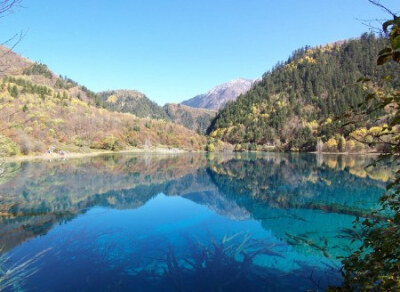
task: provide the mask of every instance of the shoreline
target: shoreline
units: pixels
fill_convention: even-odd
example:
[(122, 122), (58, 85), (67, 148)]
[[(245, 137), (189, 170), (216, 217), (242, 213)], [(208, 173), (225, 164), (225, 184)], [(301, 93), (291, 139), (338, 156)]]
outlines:
[[(69, 152), (64, 155), (56, 153), (46, 154), (36, 154), (30, 155), (12, 156), (4, 157), (3, 160), (7, 162), (23, 161), (46, 160), (53, 160), (82, 158), (89, 157), (93, 157), (102, 155), (113, 154), (132, 154), (136, 153), (155, 154), (174, 154), (197, 153), (209, 153), (206, 151), (192, 151), (176, 148), (171, 148), (155, 147), (150, 149), (135, 148), (118, 151), (103, 151), (81, 152)], [(342, 152), (338, 153), (334, 152), (323, 152), (319, 153), (314, 151), (315, 152), (283, 152), (286, 153), (306, 153), (318, 155), (342, 155), (346, 156), (350, 155), (365, 156), (378, 156), (383, 153), (372, 152), (366, 153), (356, 153)], [(275, 151), (249, 151), (248, 153), (278, 153)], [(225, 153), (227, 152), (221, 151), (209, 152), (212, 153)], [(231, 153), (233, 154), (237, 153), (232, 151)], [(245, 153), (247, 152), (239, 152), (241, 153)]]
[[(143, 149), (139, 148), (135, 149), (130, 149), (118, 151), (104, 151), (80, 152), (69, 152), (64, 155), (56, 153), (46, 154), (48, 153), (42, 154), (26, 155), (16, 156), (12, 156), (4, 157), (3, 160), (7, 162), (23, 161), (46, 160), (52, 160), (69, 159), (91, 157), (110, 154), (120, 154), (127, 153), (125, 154), (134, 153), (141, 153), (164, 154), (174, 154), (193, 153), (187, 150), (176, 148), (171, 148), (171, 149), (159, 147), (156, 147), (151, 149)], [(195, 151), (192, 152), (195, 153)]]

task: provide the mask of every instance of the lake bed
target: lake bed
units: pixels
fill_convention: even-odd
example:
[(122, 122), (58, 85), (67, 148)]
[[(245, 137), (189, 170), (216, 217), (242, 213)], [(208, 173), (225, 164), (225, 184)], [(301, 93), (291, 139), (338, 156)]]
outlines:
[(212, 155), (186, 153), (173, 155), (137, 154), (111, 154), (93, 157), (55, 161), (17, 161), (8, 163), (0, 180), (0, 244), (6, 267), (17, 266), (33, 258), (10, 290), (45, 291), (115, 291), (120, 290), (155, 291), (301, 291), (322, 289), (342, 282), (339, 258), (351, 254), (357, 243), (350, 244), (355, 231), (352, 227), (355, 216), (366, 217), (378, 208), (378, 200), (392, 174), (389, 167), (366, 168), (373, 157), (331, 155), (263, 153)]

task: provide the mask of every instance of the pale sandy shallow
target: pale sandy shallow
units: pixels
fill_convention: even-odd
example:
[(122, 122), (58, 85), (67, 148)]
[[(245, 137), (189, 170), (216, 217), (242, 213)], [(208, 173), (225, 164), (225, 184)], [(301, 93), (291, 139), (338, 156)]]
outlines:
[(167, 154), (188, 153), (188, 151), (186, 150), (175, 148), (160, 148), (154, 147), (156, 148), (145, 149), (135, 148), (127, 150), (119, 151), (96, 151), (84, 153), (73, 152), (69, 152), (64, 155), (62, 155), (55, 153), (50, 154), (30, 155), (7, 157), (4, 158), (5, 161), (20, 161), (41, 160), (62, 159), (77, 158), (90, 157), (102, 155), (106, 154), (127, 153), (144, 153)]

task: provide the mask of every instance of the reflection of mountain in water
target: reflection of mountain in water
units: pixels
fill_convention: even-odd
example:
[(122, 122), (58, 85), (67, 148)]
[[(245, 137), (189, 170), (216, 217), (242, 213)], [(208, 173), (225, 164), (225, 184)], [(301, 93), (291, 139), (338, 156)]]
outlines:
[(358, 157), (356, 161), (351, 157), (317, 157), (313, 155), (274, 155), (256, 159), (250, 155), (237, 159), (232, 159), (224, 163), (213, 165), (208, 172), (221, 192), (228, 198), (235, 201), (238, 206), (247, 210), (253, 218), (260, 222), (265, 229), (273, 231), (274, 235), (308, 252), (313, 251), (328, 257), (335, 257), (348, 251), (348, 244), (351, 231), (347, 228), (352, 226), (352, 222), (356, 216), (370, 216), (371, 212), (378, 207), (378, 200), (385, 188), (385, 182), (391, 174), (390, 170), (384, 167), (368, 173), (365, 168), (370, 161)]
[(181, 178), (201, 167), (206, 167), (207, 161), (203, 156), (142, 156), (112, 155), (108, 156), (59, 162), (22, 163), (18, 174), (0, 186), (0, 213), (0, 245), (7, 249), (33, 236), (44, 233), (52, 227), (54, 223), (68, 220), (94, 206), (103, 206), (117, 208), (136, 208), (145, 204), (148, 200), (164, 190), (167, 182)]
[[(360, 177), (353, 174), (360, 173), (368, 165), (368, 161), (358, 160), (359, 165), (354, 165), (355, 161), (349, 158), (337, 157), (335, 167), (332, 167), (332, 156), (325, 162), (318, 161), (316, 156), (312, 155), (291, 156), (285, 155), (275, 155), (259, 159), (255, 159), (248, 156), (243, 159), (232, 159), (225, 163), (213, 165), (210, 169), (210, 175), (215, 183), (224, 194), (236, 196), (238, 201), (245, 200), (243, 204), (248, 205), (248, 200), (253, 204), (262, 203), (271, 207), (287, 209), (295, 208), (319, 209), (323, 211), (364, 215), (364, 213), (377, 207), (377, 200), (385, 187), (385, 183), (377, 181), (377, 175), (373, 176), (364, 175)], [(382, 179), (386, 181), (391, 172), (387, 168), (385, 172), (380, 169)], [(355, 168), (361, 168), (358, 172)]]
[(377, 199), (382, 192), (391, 171), (384, 168), (371, 173), (364, 170), (367, 160), (329, 156), (317, 159), (315, 155), (285, 155), (276, 154), (259, 157), (248, 155), (242, 157), (228, 156), (207, 159), (204, 155), (148, 156), (115, 155), (62, 162), (21, 163), (19, 172), (0, 185), (1, 202), (0, 233), (0, 244), (7, 250), (30, 238), (47, 232), (54, 224), (71, 219), (94, 206), (100, 206), (124, 209), (132, 209), (141, 207), (150, 199), (160, 193), (170, 196), (180, 196), (202, 205), (224, 216), (238, 220), (246, 219), (251, 217), (261, 222), (264, 228), (273, 231), (275, 235), (294, 245), (328, 254), (344, 243), (345, 238), (333, 238), (329, 234), (337, 234), (337, 227), (348, 225), (353, 219), (353, 215), (365, 216), (376, 207)]

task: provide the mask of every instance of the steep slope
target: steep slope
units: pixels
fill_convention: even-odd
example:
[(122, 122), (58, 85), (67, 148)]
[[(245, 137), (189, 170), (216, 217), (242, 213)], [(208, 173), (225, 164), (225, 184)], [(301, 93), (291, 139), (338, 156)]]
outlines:
[(217, 112), (215, 110), (211, 110), (199, 108), (194, 108), (180, 104), (175, 104), (169, 103), (171, 104), (166, 104), (163, 108), (168, 117), (173, 121), (199, 133), (204, 134), (211, 123), (212, 119), (216, 116)]
[(147, 118), (140, 118), (131, 114), (111, 112), (96, 105), (102, 104), (97, 95), (67, 78), (61, 78), (54, 74), (44, 65), (27, 60), (11, 52), (5, 55), (2, 60), (2, 64), (6, 64), (5, 69), (1, 74), (0, 87), (0, 153), (9, 155), (16, 154), (42, 153), (54, 145), (56, 149), (75, 151), (90, 151), (90, 149), (120, 150), (132, 147), (140, 147), (163, 146), (197, 150), (203, 149), (204, 138), (182, 126), (160, 120), (154, 120)]
[(31, 81), (34, 84), (40, 84), (54, 89), (60, 92), (66, 92), (69, 96), (77, 98), (91, 105), (101, 106), (101, 101), (97, 95), (93, 92), (69, 78), (61, 75), (57, 75), (53, 72), (49, 70), (47, 66), (43, 64), (34, 62), (21, 56), (20, 56), (4, 46), (0, 46), (0, 78), (7, 76), (19, 76)]
[(149, 99), (142, 93), (138, 91), (132, 90), (111, 90), (98, 93), (99, 97), (100, 97), (105, 108), (115, 111), (127, 113), (131, 113), (139, 117), (147, 117), (157, 119), (168, 119), (168, 118), (162, 107), (161, 107), (154, 102)]
[[(361, 38), (314, 48), (307, 47), (297, 51), (284, 63), (280, 63), (270, 72), (264, 74), (262, 80), (255, 85), (252, 89), (221, 110), (210, 129), (211, 136), (236, 144), (238, 149), (254, 149), (259, 145), (273, 145), (290, 150), (315, 150), (318, 138), (321, 138), (327, 151), (351, 151), (363, 146), (347, 139), (350, 131), (364, 127), (368, 128), (384, 123), (384, 111), (374, 111), (363, 122), (345, 132), (340, 126), (345, 122), (344, 114), (365, 100), (366, 93), (357, 81), (361, 76), (367, 76), (376, 81), (389, 72), (395, 72), (391, 65), (380, 67), (376, 66), (376, 58), (380, 50), (385, 47), (385, 40), (370, 34), (363, 34)], [(391, 81), (391, 87), (400, 82), (398, 78)], [(344, 117), (339, 120), (334, 117)]]
[(204, 94), (199, 95), (190, 99), (186, 101), (182, 102), (182, 104), (192, 107), (199, 108), (203, 108), (217, 110), (223, 107), (227, 102), (235, 100), (239, 95), (245, 93), (250, 89), (254, 82), (253, 80), (241, 79), (237, 79), (217, 86), (212, 89), (208, 92)]

